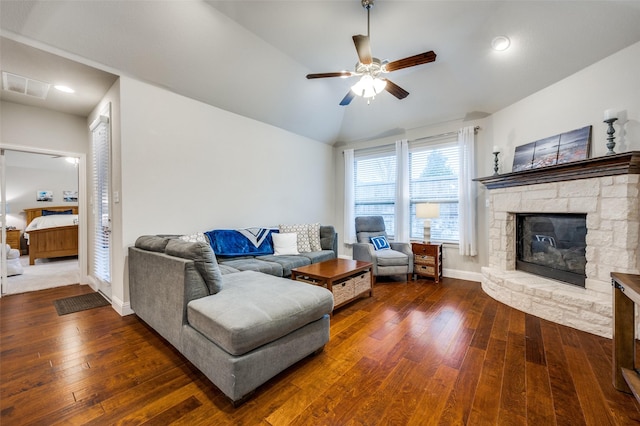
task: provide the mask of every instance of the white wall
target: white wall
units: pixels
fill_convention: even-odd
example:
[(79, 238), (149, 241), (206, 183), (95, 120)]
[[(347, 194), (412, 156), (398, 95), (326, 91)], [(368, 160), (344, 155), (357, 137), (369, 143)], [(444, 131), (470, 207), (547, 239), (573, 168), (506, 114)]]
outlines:
[(0, 142), (3, 146), (7, 145), (24, 147), (36, 150), (56, 151), (72, 153), (88, 153), (88, 132), (84, 117), (53, 111), (46, 109), (22, 105), (10, 102), (0, 101), (0, 127), (1, 131)]
[(616, 132), (616, 152), (640, 150), (640, 43), (637, 43), (576, 73), (492, 115), (494, 144), (503, 147), (501, 172), (511, 172), (515, 147), (544, 138), (592, 124), (591, 157), (599, 157), (606, 153), (607, 126), (603, 121), (604, 111), (609, 108), (620, 112), (619, 119), (614, 125)]
[[(215, 229), (315, 222), (333, 225), (334, 187), (333, 148), (327, 145), (251, 119), (246, 118), (138, 81), (122, 77), (120, 81), (121, 133), (120, 160), (122, 169), (120, 194), (122, 214), (122, 245), (114, 250), (114, 258), (126, 256), (126, 250), (140, 235), (163, 233), (187, 233)], [(116, 279), (122, 279), (124, 302), (129, 302), (124, 265), (117, 265), (122, 270), (114, 271), (113, 292), (116, 293)]]

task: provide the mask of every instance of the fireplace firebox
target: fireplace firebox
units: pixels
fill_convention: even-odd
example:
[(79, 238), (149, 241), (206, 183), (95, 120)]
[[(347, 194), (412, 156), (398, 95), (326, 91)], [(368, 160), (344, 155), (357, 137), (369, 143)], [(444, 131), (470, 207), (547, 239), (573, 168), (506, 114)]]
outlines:
[(516, 214), (516, 269), (579, 286), (585, 288), (586, 271), (586, 214), (559, 214), (537, 213)]

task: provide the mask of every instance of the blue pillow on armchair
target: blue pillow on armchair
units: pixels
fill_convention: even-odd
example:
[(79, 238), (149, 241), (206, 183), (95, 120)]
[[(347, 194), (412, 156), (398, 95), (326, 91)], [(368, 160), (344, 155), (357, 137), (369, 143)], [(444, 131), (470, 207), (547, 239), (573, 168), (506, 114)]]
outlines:
[(390, 246), (388, 241), (385, 236), (375, 236), (377, 237), (372, 237), (370, 238), (371, 242), (373, 245), (375, 250), (383, 250), (390, 249)]

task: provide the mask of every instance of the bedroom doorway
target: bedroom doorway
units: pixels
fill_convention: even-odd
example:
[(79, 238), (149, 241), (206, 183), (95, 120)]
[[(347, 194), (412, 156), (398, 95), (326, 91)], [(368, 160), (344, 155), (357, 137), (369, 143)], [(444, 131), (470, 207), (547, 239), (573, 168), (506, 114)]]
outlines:
[(86, 266), (86, 250), (81, 242), (82, 236), (86, 235), (86, 228), (83, 224), (84, 209), (80, 209), (79, 215), (75, 216), (77, 225), (77, 256), (71, 256), (37, 259), (34, 265), (30, 265), (28, 240), (24, 235), (28, 225), (25, 209), (54, 209), (69, 210), (85, 197), (85, 187), (84, 183), (86, 155), (82, 154), (6, 145), (0, 149), (2, 208), (2, 243), (9, 242), (12, 248), (20, 253), (16, 260), (15, 251), (11, 253), (12, 260), (7, 258), (7, 253), (3, 252), (0, 282), (0, 295), (13, 294), (78, 283), (86, 282)]

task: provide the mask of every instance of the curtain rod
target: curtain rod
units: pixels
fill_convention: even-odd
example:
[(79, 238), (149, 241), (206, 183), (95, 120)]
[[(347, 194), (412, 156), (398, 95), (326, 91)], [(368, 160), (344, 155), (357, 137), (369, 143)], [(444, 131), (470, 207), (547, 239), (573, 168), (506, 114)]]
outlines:
[[(408, 142), (414, 142), (433, 139), (445, 137), (450, 136), (457, 135), (458, 131), (449, 132), (433, 135), (417, 138), (413, 140), (409, 140)], [(372, 147), (368, 148), (363, 148), (359, 150), (376, 149), (383, 148), (393, 146), (396, 144), (392, 143), (390, 144), (386, 144)], [(474, 133), (476, 133), (481, 129), (480, 126), (474, 126)], [(344, 154), (344, 149), (343, 152)]]
[[(415, 140), (411, 140), (408, 142), (413, 142), (426, 140), (444, 137), (455, 135), (457, 135), (458, 131), (450, 131), (452, 132), (440, 133), (442, 134), (432, 135), (428, 136), (414, 139)], [(477, 133), (478, 130), (480, 130), (480, 126), (475, 126), (474, 129), (474, 133)]]

